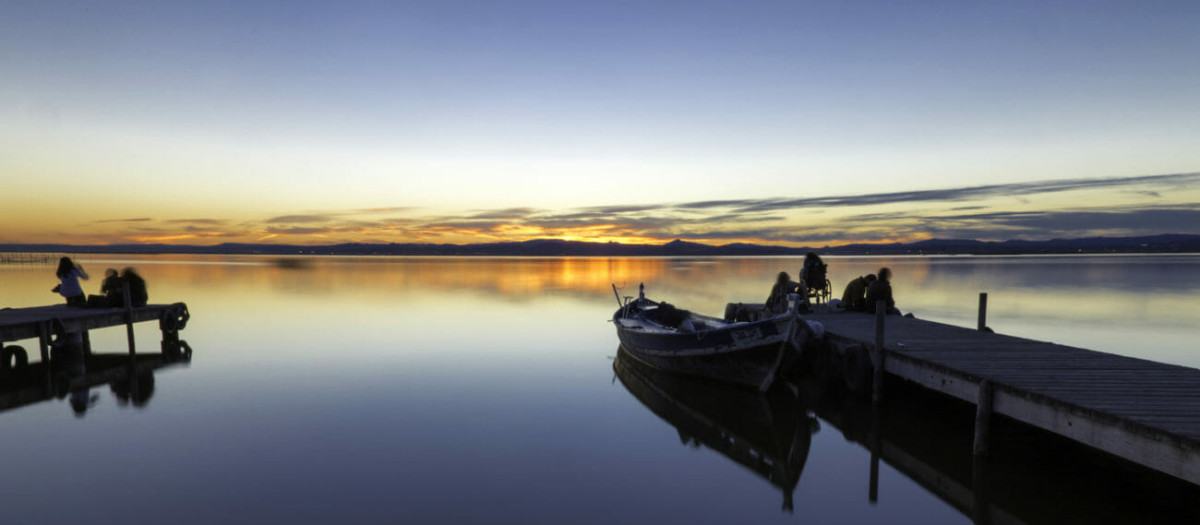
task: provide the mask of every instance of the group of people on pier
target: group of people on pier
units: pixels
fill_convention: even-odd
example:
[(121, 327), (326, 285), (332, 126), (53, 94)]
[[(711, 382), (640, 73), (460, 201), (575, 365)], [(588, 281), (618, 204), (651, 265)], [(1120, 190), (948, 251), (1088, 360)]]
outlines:
[[(765, 305), (766, 312), (776, 314), (788, 311), (788, 294), (797, 294), (800, 301), (799, 310), (802, 314), (811, 311), (810, 294), (820, 290), (828, 294), (829, 283), (826, 279), (827, 266), (816, 253), (809, 252), (805, 258), (799, 281), (792, 281), (788, 272), (780, 272)], [(887, 315), (901, 315), (895, 305), (891, 285), (891, 270), (887, 267), (883, 267), (876, 273), (858, 277), (850, 281), (845, 288), (841, 298), (830, 301), (832, 307), (848, 311), (875, 313), (878, 301), (885, 301)]]
[(56, 273), (59, 283), (51, 291), (59, 294), (64, 297), (68, 306), (83, 307), (125, 307), (125, 289), (128, 284), (129, 301), (132, 306), (145, 306), (148, 301), (148, 293), (145, 280), (130, 266), (119, 273), (113, 268), (107, 269), (101, 286), (100, 295), (86, 295), (79, 281), (89, 279), (89, 275), (78, 265), (68, 257), (61, 257)]

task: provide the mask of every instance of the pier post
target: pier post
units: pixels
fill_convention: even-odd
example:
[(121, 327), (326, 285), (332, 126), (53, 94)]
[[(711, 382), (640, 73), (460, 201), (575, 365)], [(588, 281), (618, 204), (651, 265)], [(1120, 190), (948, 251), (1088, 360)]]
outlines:
[(50, 324), (48, 321), (43, 321), (38, 325), (39, 333), (39, 344), (40, 356), (43, 363), (48, 365), (50, 361), (50, 351), (49, 353), (51, 339)]
[(986, 321), (987, 311), (987, 293), (982, 291), (979, 295), (978, 322), (977, 329), (980, 331), (986, 331), (987, 329)]
[(881, 300), (876, 302), (875, 343), (875, 351), (872, 359), (874, 367), (872, 399), (872, 403), (877, 405), (881, 402), (884, 374), (884, 339), (885, 318), (887, 310), (887, 306), (886, 301)]
[(980, 383), (978, 393), (973, 452), (976, 457), (988, 454), (988, 445), (990, 426), (990, 420), (992, 409), (994, 394), (994, 389), (991, 381), (985, 379)]
[(128, 342), (129, 352), (130, 356), (135, 354), (135, 345), (132, 308), (129, 283), (125, 282), (123, 285), (123, 295), (126, 319), (127, 336)]

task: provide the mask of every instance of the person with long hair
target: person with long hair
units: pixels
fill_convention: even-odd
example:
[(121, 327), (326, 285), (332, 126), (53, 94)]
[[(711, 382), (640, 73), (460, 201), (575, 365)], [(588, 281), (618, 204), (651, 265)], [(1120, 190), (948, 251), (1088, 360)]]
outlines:
[(71, 306), (84, 307), (87, 303), (85, 295), (79, 282), (80, 278), (86, 280), (90, 277), (83, 271), (82, 267), (78, 266), (68, 257), (63, 256), (60, 260), (56, 274), (61, 283), (52, 289), (52, 292), (57, 292), (66, 299), (67, 305)]
[(788, 311), (788, 295), (794, 293), (799, 293), (800, 284), (790, 280), (790, 278), (787, 272), (780, 272), (777, 277), (777, 281), (773, 286), (767, 299), (765, 305), (765, 311), (771, 315), (783, 313)]

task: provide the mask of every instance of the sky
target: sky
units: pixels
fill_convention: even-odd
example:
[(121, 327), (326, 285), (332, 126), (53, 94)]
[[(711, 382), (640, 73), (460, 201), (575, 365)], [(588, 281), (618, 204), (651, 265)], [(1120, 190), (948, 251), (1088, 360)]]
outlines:
[(424, 243), (515, 242), (534, 238), (659, 243), (677, 238), (713, 244), (744, 242), (797, 246), (951, 238), (991, 240), (1200, 232), (1200, 4), (1194, 1), (822, 2), (782, 1), (358, 1), (6, 2), (0, 9), (0, 170), (4, 183), (0, 243)]

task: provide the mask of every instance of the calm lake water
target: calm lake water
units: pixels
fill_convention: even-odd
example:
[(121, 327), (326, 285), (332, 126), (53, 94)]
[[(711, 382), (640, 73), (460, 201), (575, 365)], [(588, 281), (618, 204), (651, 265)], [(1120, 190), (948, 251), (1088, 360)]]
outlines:
[[(816, 393), (807, 382), (765, 399), (640, 372), (613, 372), (618, 340), (609, 319), (617, 305), (610, 282), (630, 296), (643, 281), (650, 297), (719, 316), (727, 301), (762, 302), (779, 270), (799, 272), (799, 258), (316, 258), (282, 265), (267, 257), (81, 255), (77, 259), (93, 276), (84, 289), (97, 294), (104, 268), (136, 266), (149, 283), (151, 303), (187, 302), (192, 320), (181, 334), (194, 350), (191, 362), (158, 369), (148, 392), (131, 402), (127, 385), (93, 387), (88, 410), (77, 417), (66, 399), (33, 400), (0, 412), (5, 522), (27, 523), (971, 523), (975, 520), (1018, 523), (1170, 522), (1196, 516), (1195, 490), (1020, 428), (1001, 428), (983, 489), (972, 476), (970, 451), (971, 408), (910, 392), (875, 420), (860, 406)], [(1199, 368), (1200, 256), (1150, 256), (827, 258), (836, 295), (850, 278), (890, 266), (898, 308), (922, 318), (974, 327), (979, 292), (989, 292), (989, 325), (998, 332)], [(57, 303), (52, 265), (2, 265), (0, 269), (0, 301), (9, 308)], [(879, 468), (875, 498), (871, 498), (869, 429), (878, 424), (891, 446)], [(90, 337), (96, 353), (126, 352), (125, 329), (95, 330)], [(156, 324), (144, 323), (135, 329), (139, 351), (153, 355), (160, 338)], [(976, 493), (988, 495), (993, 514), (982, 518), (970, 507)], [(726, 434), (743, 434), (760, 447), (749, 451)], [(757, 467), (782, 464), (785, 477)], [(36, 360), (36, 340), (24, 345)]]

